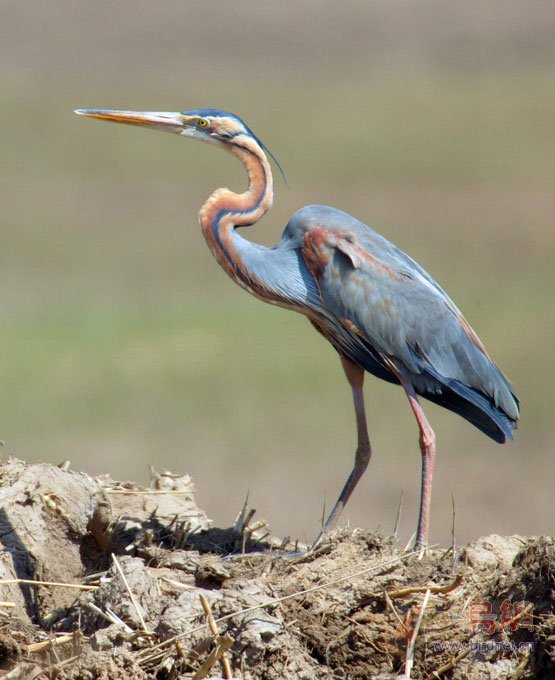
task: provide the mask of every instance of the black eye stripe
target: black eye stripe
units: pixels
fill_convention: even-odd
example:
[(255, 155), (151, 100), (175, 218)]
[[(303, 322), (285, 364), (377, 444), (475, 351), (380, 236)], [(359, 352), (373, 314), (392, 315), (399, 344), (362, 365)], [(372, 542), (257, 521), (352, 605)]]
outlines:
[(231, 139), (241, 134), (240, 132), (221, 132), (217, 134), (219, 135), (218, 136), (225, 139)]

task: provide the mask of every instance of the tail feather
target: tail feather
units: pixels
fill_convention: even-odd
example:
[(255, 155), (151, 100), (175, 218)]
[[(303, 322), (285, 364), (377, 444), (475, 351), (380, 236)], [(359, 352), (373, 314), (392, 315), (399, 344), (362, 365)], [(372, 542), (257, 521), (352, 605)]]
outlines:
[[(484, 433), (498, 443), (504, 443), (507, 439), (512, 440), (513, 436), (513, 431), (517, 426), (517, 421), (509, 416), (497, 406), (488, 397), (474, 389), (470, 388), (455, 380), (442, 380), (442, 392), (421, 394), (428, 400), (456, 413), (467, 420)], [(515, 402), (518, 407), (518, 399), (513, 395)]]

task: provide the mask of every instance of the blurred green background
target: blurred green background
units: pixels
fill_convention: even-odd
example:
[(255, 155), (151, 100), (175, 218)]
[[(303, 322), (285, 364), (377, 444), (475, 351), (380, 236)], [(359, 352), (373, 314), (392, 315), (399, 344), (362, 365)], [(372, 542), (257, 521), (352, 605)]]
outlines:
[[(241, 115), (277, 156), (287, 172), (290, 190), (276, 177), (275, 209), (247, 235), (267, 245), (277, 240), (291, 213), (306, 203), (331, 203), (368, 223), (415, 257), (450, 292), (522, 398), (522, 421), (513, 444), (499, 447), (459, 418), (427, 403), (426, 408), (438, 438), (438, 460), (432, 507), (431, 540), (450, 541), (452, 492), (456, 503), (456, 534), (459, 542), (492, 532), (534, 534), (552, 531), (554, 463), (555, 222), (555, 4), (512, 0), (425, 3), (369, 2), (142, 1), (26, 3), (4, 0), (0, 6), (0, 72), (1, 310), (0, 437), (6, 442), (1, 454), (56, 463), (68, 457), (76, 469), (147, 482), (147, 463), (194, 476), (198, 502), (219, 524), (230, 523), (249, 489), (251, 502), (276, 532), (310, 538), (317, 532), (324, 501), (331, 506), (351, 467), (355, 443), (351, 396), (336, 355), (302, 317), (258, 302), (234, 285), (214, 262), (199, 232), (196, 213), (216, 186), (245, 187), (245, 175), (236, 160), (214, 149), (171, 136), (86, 120), (71, 113), (77, 107), (177, 110), (198, 107), (221, 107)], [(402, 390), (368, 377), (366, 395), (374, 458), (345, 515), (352, 524), (392, 531), (401, 488), (406, 493), (399, 535), (405, 541), (415, 529), (420, 473), (416, 425)]]

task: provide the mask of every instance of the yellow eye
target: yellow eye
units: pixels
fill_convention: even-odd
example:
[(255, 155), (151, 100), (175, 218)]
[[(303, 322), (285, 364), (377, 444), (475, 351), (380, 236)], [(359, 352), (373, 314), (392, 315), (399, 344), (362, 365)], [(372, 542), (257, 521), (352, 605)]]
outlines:
[(209, 125), (209, 121), (208, 120), (204, 118), (200, 118), (197, 122), (197, 126), (201, 128), (205, 128)]

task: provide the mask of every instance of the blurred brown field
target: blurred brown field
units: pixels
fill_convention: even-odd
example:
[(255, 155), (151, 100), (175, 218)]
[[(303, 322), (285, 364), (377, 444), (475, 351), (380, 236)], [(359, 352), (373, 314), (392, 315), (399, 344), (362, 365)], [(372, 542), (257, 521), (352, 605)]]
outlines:
[[(555, 7), (550, 3), (493, 2), (369, 3), (161, 2), (75, 3), (63, 1), (37, 4), (5, 2), (1, 5), (0, 189), (1, 193), (0, 310), (2, 314), (0, 420), (4, 455), (54, 462), (70, 458), (75, 469), (146, 481), (148, 464), (194, 475), (201, 507), (220, 524), (230, 523), (246, 496), (277, 532), (311, 538), (317, 531), (324, 502), (331, 505), (351, 467), (355, 441), (350, 393), (335, 353), (300, 316), (259, 303), (229, 281), (208, 252), (197, 227), (197, 210), (214, 187), (244, 187), (244, 174), (236, 160), (210, 148), (163, 135), (84, 120), (71, 113), (76, 106), (171, 110), (213, 106), (240, 114), (277, 156), (287, 172), (290, 189), (276, 176), (275, 209), (247, 235), (265, 244), (276, 242), (292, 211), (307, 203), (330, 203), (362, 219), (415, 257), (450, 293), (514, 384), (522, 402), (522, 420), (514, 443), (500, 447), (453, 415), (425, 404), (438, 438), (438, 462), (432, 506), (431, 540), (449, 542), (455, 497), (457, 541), (491, 533), (552, 533), (554, 464), (555, 178)], [(405, 498), (399, 536), (406, 541), (415, 527), (421, 460), (413, 416), (401, 391), (369, 376), (366, 392), (374, 458), (345, 515), (352, 524), (392, 531), (401, 489)]]

